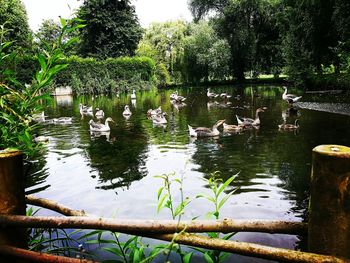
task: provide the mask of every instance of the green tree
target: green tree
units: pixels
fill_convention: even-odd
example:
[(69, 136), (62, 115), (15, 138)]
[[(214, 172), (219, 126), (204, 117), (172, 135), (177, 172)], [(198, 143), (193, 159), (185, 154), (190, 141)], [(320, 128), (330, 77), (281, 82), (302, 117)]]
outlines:
[(251, 71), (257, 74), (264, 72), (275, 72), (280, 70), (281, 53), (280, 49), (279, 30), (275, 17), (278, 9), (278, 2), (265, 0), (261, 1), (255, 0), (247, 0), (227, 1), (225, 0), (212, 2), (204, 0), (194, 0), (190, 2), (190, 7), (194, 16), (199, 19), (214, 10), (214, 19), (216, 26), (216, 30), (221, 37), (227, 40), (229, 44), (232, 57), (231, 61), (233, 76), (239, 80), (243, 80), (245, 71)]
[(20, 0), (0, 0), (0, 25), (6, 24), (6, 26), (9, 30), (6, 35), (5, 41), (14, 41), (14, 42), (10, 49), (28, 48), (31, 42), (31, 32), (29, 27), (27, 14), (24, 6)]
[(55, 43), (56, 43), (60, 35), (61, 31), (61, 25), (53, 20), (54, 19), (48, 19), (43, 21), (41, 25), (35, 35), (42, 47), (46, 45), (51, 46)]
[(229, 64), (231, 56), (230, 53), (230, 48), (226, 40), (219, 38), (212, 27), (206, 22), (202, 21), (197, 24), (194, 23), (190, 24), (189, 36), (186, 36), (184, 48), (184, 75), (186, 75), (186, 80), (198, 82), (201, 80), (207, 80), (212, 79), (220, 80), (224, 79), (230, 75)]
[(172, 81), (178, 82), (182, 80), (182, 73), (181, 75), (184, 46), (184, 39), (188, 32), (188, 27), (187, 23), (181, 20), (175, 21), (169, 21), (162, 23), (152, 23), (149, 27), (144, 34), (142, 39), (139, 44), (138, 49), (136, 53), (139, 55), (150, 56), (156, 61), (157, 65), (164, 64), (170, 74)]
[(79, 52), (83, 57), (89, 57), (87, 56), (102, 58), (125, 56), (133, 56), (138, 44), (138, 43), (142, 36), (142, 29), (139, 23), (136, 15), (134, 6), (131, 5), (129, 0), (85, 0), (84, 2), (78, 11), (78, 18), (85, 20), (86, 26), (81, 29), (81, 40)]

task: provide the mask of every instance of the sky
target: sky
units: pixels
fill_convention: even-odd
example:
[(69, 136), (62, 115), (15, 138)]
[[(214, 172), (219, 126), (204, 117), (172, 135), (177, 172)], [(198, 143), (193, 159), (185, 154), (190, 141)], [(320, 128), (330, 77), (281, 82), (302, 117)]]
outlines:
[[(147, 27), (152, 22), (164, 22), (168, 20), (175, 20), (181, 18), (191, 22), (192, 18), (187, 6), (187, 0), (132, 0), (132, 2), (136, 8), (136, 12), (142, 27)], [(76, 8), (77, 8), (82, 4), (83, 0), (22, 0), (26, 8), (29, 20), (29, 24), (32, 30), (35, 31), (39, 28), (43, 19), (53, 19), (57, 21), (59, 16), (66, 18), (69, 18)]]

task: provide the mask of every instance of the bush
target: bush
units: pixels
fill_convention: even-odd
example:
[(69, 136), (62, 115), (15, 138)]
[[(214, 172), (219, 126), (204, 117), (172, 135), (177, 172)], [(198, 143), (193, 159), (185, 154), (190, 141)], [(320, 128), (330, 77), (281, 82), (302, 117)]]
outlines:
[[(62, 63), (66, 63), (70, 65), (58, 74), (55, 79), (54, 86), (68, 86), (72, 87), (73, 91), (78, 94), (87, 93), (107, 93), (119, 91), (129, 91), (133, 89), (149, 89), (156, 84), (156, 67), (154, 61), (147, 57), (130, 57), (110, 58), (106, 60), (98, 61), (93, 58), (82, 58), (75, 56), (63, 59)], [(30, 83), (33, 75), (40, 65), (35, 58), (29, 57), (19, 57), (15, 59), (15, 62), (5, 66), (11, 67), (16, 74), (17, 79), (25, 83)]]

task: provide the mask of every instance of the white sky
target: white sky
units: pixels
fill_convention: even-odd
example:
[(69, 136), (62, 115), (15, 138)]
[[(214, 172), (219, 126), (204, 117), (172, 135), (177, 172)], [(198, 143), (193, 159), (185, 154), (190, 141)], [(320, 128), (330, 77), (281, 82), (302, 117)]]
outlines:
[[(191, 22), (192, 18), (187, 5), (187, 0), (133, 0), (132, 2), (135, 6), (136, 10), (141, 26), (146, 27), (152, 22), (164, 22), (168, 20), (173, 20), (181, 18)], [(39, 27), (43, 19), (53, 19), (58, 21), (59, 16), (66, 18), (69, 18), (76, 8), (82, 4), (83, 0), (22, 0), (26, 8), (29, 20), (29, 24), (32, 30), (36, 31)]]

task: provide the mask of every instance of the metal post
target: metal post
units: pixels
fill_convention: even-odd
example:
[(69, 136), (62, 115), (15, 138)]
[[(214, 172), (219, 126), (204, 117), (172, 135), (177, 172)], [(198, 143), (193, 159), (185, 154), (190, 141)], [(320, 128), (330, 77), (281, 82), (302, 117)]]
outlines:
[[(24, 188), (23, 167), (23, 154), (19, 151), (0, 151), (0, 214), (13, 215), (25, 215), (26, 212)], [(26, 248), (27, 244), (26, 232), (25, 228), (18, 229), (14, 228), (8, 228), (0, 228), (0, 245), (10, 245), (22, 248)]]
[(311, 179), (311, 194), (309, 208), (309, 221), (308, 242), (309, 250), (315, 253), (326, 254), (341, 257), (350, 258), (350, 147), (335, 145), (321, 145), (313, 148), (313, 157)]

